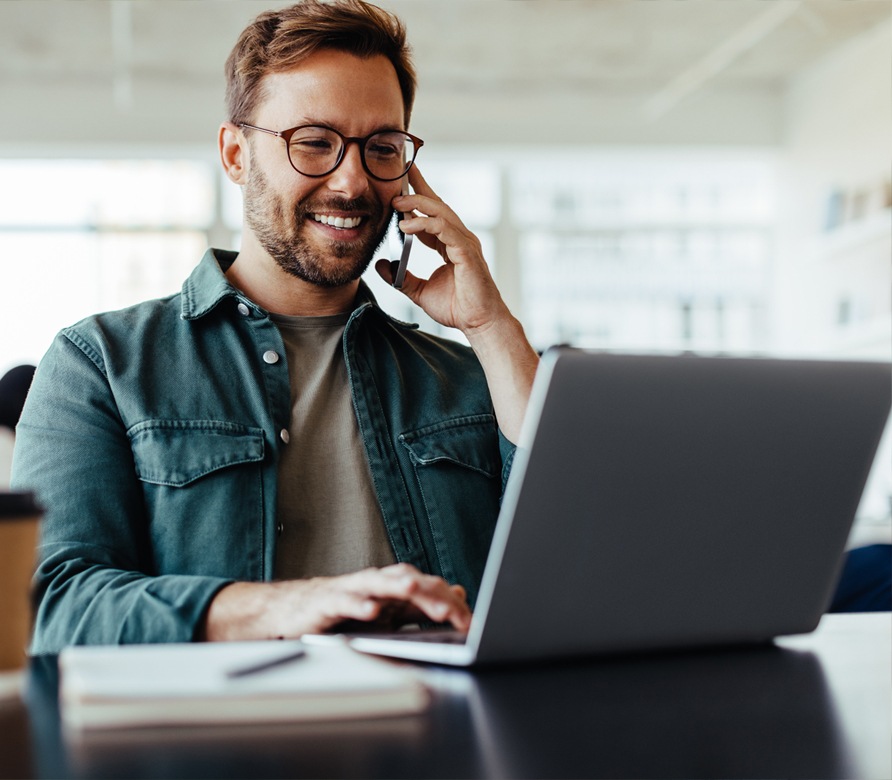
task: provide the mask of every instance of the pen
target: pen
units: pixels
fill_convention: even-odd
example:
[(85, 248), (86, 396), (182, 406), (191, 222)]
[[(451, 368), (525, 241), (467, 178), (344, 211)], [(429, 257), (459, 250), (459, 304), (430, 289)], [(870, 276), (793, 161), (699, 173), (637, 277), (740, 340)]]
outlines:
[(286, 654), (245, 666), (237, 667), (226, 672), (227, 678), (237, 678), (261, 672), (274, 667), (285, 664), (305, 656), (305, 651), (301, 646)]

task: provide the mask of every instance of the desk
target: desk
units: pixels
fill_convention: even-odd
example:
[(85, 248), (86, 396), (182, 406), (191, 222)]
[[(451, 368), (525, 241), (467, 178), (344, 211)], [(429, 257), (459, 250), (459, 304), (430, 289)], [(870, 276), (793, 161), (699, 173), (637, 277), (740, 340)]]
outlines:
[(558, 665), (469, 672), (426, 667), (424, 674), (434, 693), (431, 708), (422, 716), (357, 723), (236, 727), (219, 730), (174, 730), (67, 743), (60, 737), (55, 659), (33, 659), (27, 705), (0, 707), (0, 777), (220, 778), (225, 777), (427, 777), (846, 778), (891, 778), (892, 769), (892, 616), (887, 614), (826, 616), (815, 634), (779, 640), (775, 647), (564, 663)]

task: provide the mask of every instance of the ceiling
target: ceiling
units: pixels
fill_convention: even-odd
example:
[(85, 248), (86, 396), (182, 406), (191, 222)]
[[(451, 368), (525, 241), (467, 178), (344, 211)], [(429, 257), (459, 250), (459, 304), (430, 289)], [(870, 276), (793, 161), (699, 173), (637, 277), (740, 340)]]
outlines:
[[(752, 115), (754, 130), (794, 75), (868, 30), (892, 21), (892, 0), (510, 0), (380, 0), (406, 22), (419, 73), (420, 93), (414, 128), (456, 143), (478, 137), (534, 141), (559, 123), (570, 141), (627, 139), (634, 123), (668, 139), (705, 118), (718, 138)], [(10, 113), (0, 130), (0, 143), (28, 143), (58, 137), (60, 117), (68, 117), (65, 133), (72, 139), (190, 142), (207, 137), (207, 124), (215, 126), (222, 113), (222, 64), (240, 30), (259, 11), (285, 3), (247, 0), (6, 0), (0, 4), (0, 102)], [(740, 117), (724, 116), (722, 106), (733, 107)]]

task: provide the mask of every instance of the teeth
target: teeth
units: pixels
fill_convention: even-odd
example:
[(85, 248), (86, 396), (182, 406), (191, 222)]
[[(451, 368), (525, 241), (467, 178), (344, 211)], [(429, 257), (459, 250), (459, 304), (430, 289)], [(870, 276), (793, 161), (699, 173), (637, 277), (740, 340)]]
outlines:
[(338, 216), (338, 217), (322, 214), (314, 214), (315, 221), (339, 228), (356, 228), (361, 222), (361, 217), (346, 218)]

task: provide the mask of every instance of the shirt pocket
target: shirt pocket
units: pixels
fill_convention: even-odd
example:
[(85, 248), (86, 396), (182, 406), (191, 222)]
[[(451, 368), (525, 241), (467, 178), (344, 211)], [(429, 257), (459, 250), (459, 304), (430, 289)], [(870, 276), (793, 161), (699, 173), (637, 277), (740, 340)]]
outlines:
[(437, 562), (443, 575), (448, 581), (460, 583), (468, 590), (469, 601), (474, 604), (499, 510), (501, 462), (496, 421), (491, 413), (451, 419), (401, 434), (398, 439), (408, 452), (426, 513)]
[(252, 579), (261, 579), (263, 554), (263, 511), (262, 470), (265, 453), (263, 430), (239, 424), (212, 420), (153, 420), (137, 424), (129, 432), (137, 476), (142, 483), (148, 519), (148, 529), (156, 574), (195, 574)]

